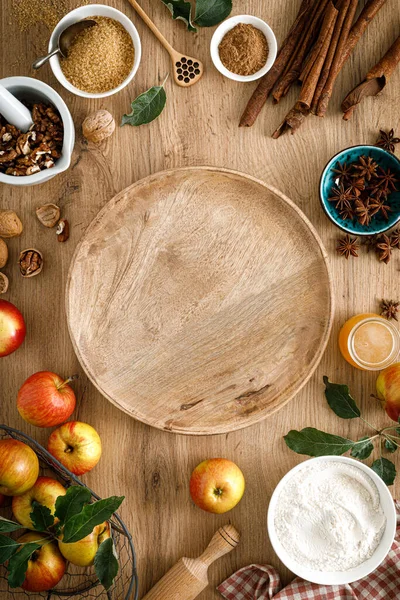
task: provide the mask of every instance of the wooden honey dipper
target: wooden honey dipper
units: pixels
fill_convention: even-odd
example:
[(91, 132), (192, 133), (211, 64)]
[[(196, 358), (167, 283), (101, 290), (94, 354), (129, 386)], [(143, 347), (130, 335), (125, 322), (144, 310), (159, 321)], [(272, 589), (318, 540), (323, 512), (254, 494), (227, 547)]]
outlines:
[(184, 557), (179, 560), (146, 595), (142, 600), (194, 600), (208, 585), (208, 568), (214, 561), (233, 550), (239, 542), (240, 535), (232, 525), (227, 525), (222, 527), (215, 533), (205, 551), (197, 558), (193, 559)]

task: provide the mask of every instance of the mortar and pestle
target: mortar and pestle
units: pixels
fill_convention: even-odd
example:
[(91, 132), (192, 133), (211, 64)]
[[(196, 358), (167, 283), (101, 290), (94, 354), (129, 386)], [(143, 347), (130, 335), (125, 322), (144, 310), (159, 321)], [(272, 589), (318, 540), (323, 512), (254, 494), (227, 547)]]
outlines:
[(75, 131), (72, 117), (65, 103), (58, 93), (49, 86), (41, 81), (28, 77), (16, 76), (0, 80), (0, 113), (6, 121), (24, 132), (28, 131), (33, 123), (30, 111), (22, 102), (32, 103), (39, 102), (52, 105), (57, 109), (63, 122), (64, 132), (63, 144), (61, 157), (56, 162), (53, 168), (41, 171), (28, 176), (17, 177), (0, 173), (0, 182), (18, 186), (30, 186), (45, 182), (67, 169), (70, 165), (75, 138)]

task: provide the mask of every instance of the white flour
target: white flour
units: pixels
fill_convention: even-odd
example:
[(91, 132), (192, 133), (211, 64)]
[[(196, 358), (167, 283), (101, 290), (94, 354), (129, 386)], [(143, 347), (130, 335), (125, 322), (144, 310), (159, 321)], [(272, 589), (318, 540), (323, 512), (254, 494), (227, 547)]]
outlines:
[(320, 571), (345, 571), (358, 566), (372, 556), (379, 543), (385, 528), (386, 520), (380, 502), (378, 489), (370, 477), (357, 467), (340, 462), (326, 461), (305, 466), (288, 481), (279, 494), (275, 515), (275, 527), (279, 540), (293, 560), (301, 566)]

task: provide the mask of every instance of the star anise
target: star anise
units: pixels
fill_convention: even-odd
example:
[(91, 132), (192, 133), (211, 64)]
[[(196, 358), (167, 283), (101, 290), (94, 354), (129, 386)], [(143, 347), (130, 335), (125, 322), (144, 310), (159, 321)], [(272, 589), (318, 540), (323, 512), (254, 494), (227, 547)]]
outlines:
[(346, 163), (343, 163), (343, 165), (338, 161), (336, 164), (336, 168), (332, 169), (332, 171), (338, 175), (339, 182), (343, 182), (348, 180), (351, 176), (352, 172), (351, 171), (351, 165), (349, 166), (348, 167)]
[(366, 248), (368, 254), (371, 249), (375, 251), (378, 238), (378, 236), (376, 235), (372, 235), (368, 236), (364, 236), (362, 240), (362, 243)]
[(385, 130), (380, 130), (380, 134), (378, 139), (375, 145), (380, 147), (392, 153), (396, 152), (395, 151), (395, 144), (400, 143), (400, 138), (394, 138), (394, 130), (393, 128), (388, 132), (383, 131)]
[(343, 210), (346, 208), (351, 208), (351, 202), (356, 198), (351, 192), (350, 188), (345, 190), (343, 183), (341, 182), (338, 187), (335, 187), (331, 189), (332, 196), (327, 199), (332, 202), (336, 202), (335, 206), (339, 210)]
[(360, 178), (351, 180), (349, 183), (349, 189), (354, 196), (358, 197), (362, 194), (361, 193), (365, 188), (365, 182), (364, 178)]
[(371, 211), (370, 205), (368, 200), (365, 201), (358, 199), (354, 202), (356, 207), (355, 209), (358, 221), (362, 226), (369, 225), (372, 216)]
[(364, 156), (360, 156), (358, 163), (353, 165), (356, 174), (354, 176), (358, 178), (363, 177), (368, 181), (370, 181), (372, 177), (376, 176), (377, 172), (377, 168), (378, 166), (376, 162), (370, 157)]
[(346, 207), (341, 211), (340, 212), (340, 217), (344, 220), (349, 220), (353, 221), (355, 216), (355, 215), (354, 211), (352, 207)]
[(386, 265), (389, 262), (391, 258), (392, 249), (389, 237), (385, 234), (379, 237), (378, 242), (376, 245), (376, 251), (379, 257), (379, 260), (385, 262)]
[(380, 315), (385, 317), (385, 318), (389, 320), (393, 319), (398, 320), (396, 312), (397, 313), (398, 312), (400, 303), (399, 301), (387, 300), (382, 299), (382, 301), (380, 304), (380, 311), (381, 309)]
[(380, 212), (382, 212), (383, 215), (386, 220), (390, 219), (389, 218), (388, 212), (389, 212), (393, 211), (389, 205), (385, 204), (385, 197), (380, 196), (376, 198), (372, 198), (370, 203), (369, 204), (370, 211), (371, 217)]
[(392, 232), (390, 238), (391, 246), (396, 248), (400, 249), (400, 229), (398, 228)]
[(381, 189), (385, 190), (389, 193), (392, 191), (398, 191), (395, 184), (399, 181), (396, 177), (391, 171), (389, 167), (386, 171), (381, 167), (379, 167), (380, 174), (377, 175), (379, 181), (378, 184)]
[(357, 239), (358, 238), (351, 238), (347, 233), (346, 236), (338, 241), (338, 244), (336, 249), (338, 253), (348, 259), (350, 255), (354, 257), (358, 257), (357, 250), (359, 249), (359, 245)]

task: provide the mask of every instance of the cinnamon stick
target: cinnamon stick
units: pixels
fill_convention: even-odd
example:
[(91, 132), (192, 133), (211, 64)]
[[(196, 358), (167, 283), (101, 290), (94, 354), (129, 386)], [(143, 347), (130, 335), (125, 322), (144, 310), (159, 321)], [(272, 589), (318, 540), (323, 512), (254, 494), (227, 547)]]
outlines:
[(326, 58), (323, 67), (315, 92), (311, 107), (312, 114), (316, 114), (318, 103), (323, 89), (329, 75), (333, 60), (344, 23), (345, 18), (351, 2), (351, 0), (341, 0), (338, 5), (339, 13), (336, 20), (334, 31)]
[(296, 18), (280, 49), (274, 64), (268, 73), (261, 78), (259, 83), (252, 95), (241, 117), (239, 127), (249, 127), (253, 125), (277, 80), (284, 71), (288, 62), (289, 61), (307, 22), (309, 18), (309, 14), (313, 4), (312, 0), (303, 0)]
[(274, 103), (278, 103), (282, 97), (286, 95), (292, 84), (299, 78), (303, 62), (313, 43), (321, 18), (324, 13), (325, 8), (329, 0), (319, 0), (315, 5), (311, 16), (310, 23), (304, 32), (299, 44), (299, 46), (294, 54), (292, 62), (289, 66), (284, 74), (276, 84), (272, 92)]
[(322, 48), (327, 36), (328, 32), (328, 28), (326, 24), (327, 13), (331, 12), (334, 7), (332, 0), (330, 0), (324, 16), (324, 20), (322, 23), (320, 31), (318, 36), (307, 58), (303, 63), (301, 72), (299, 78), (298, 78), (300, 82), (304, 82), (311, 70), (320, 54)]
[(347, 95), (342, 104), (342, 110), (344, 113), (343, 119), (348, 120), (351, 116), (354, 110), (364, 97), (375, 96), (383, 90), (387, 82), (400, 61), (400, 35), (381, 59), (367, 74), (364, 80), (358, 85)]
[(358, 0), (353, 0), (347, 13), (341, 36), (336, 51), (332, 66), (326, 83), (323, 90), (318, 104), (317, 113), (318, 116), (325, 116), (333, 90), (334, 84), (343, 66), (348, 59), (351, 53), (371, 21), (387, 0), (368, 0), (355, 23), (348, 32), (350, 20), (352, 22), (357, 6)]
[[(329, 0), (320, 32), (319, 37), (314, 47), (319, 47), (318, 54), (303, 83), (298, 101), (295, 106), (296, 108), (310, 110), (315, 92), (328, 51), (333, 33), (338, 11), (334, 6), (332, 0)], [(323, 40), (322, 45), (318, 42), (321, 38)]]
[(274, 132), (271, 136), (275, 139), (279, 138), (285, 131), (290, 131), (292, 136), (302, 124), (307, 116), (310, 114), (308, 110), (297, 108), (296, 106), (291, 109), (282, 122)]

